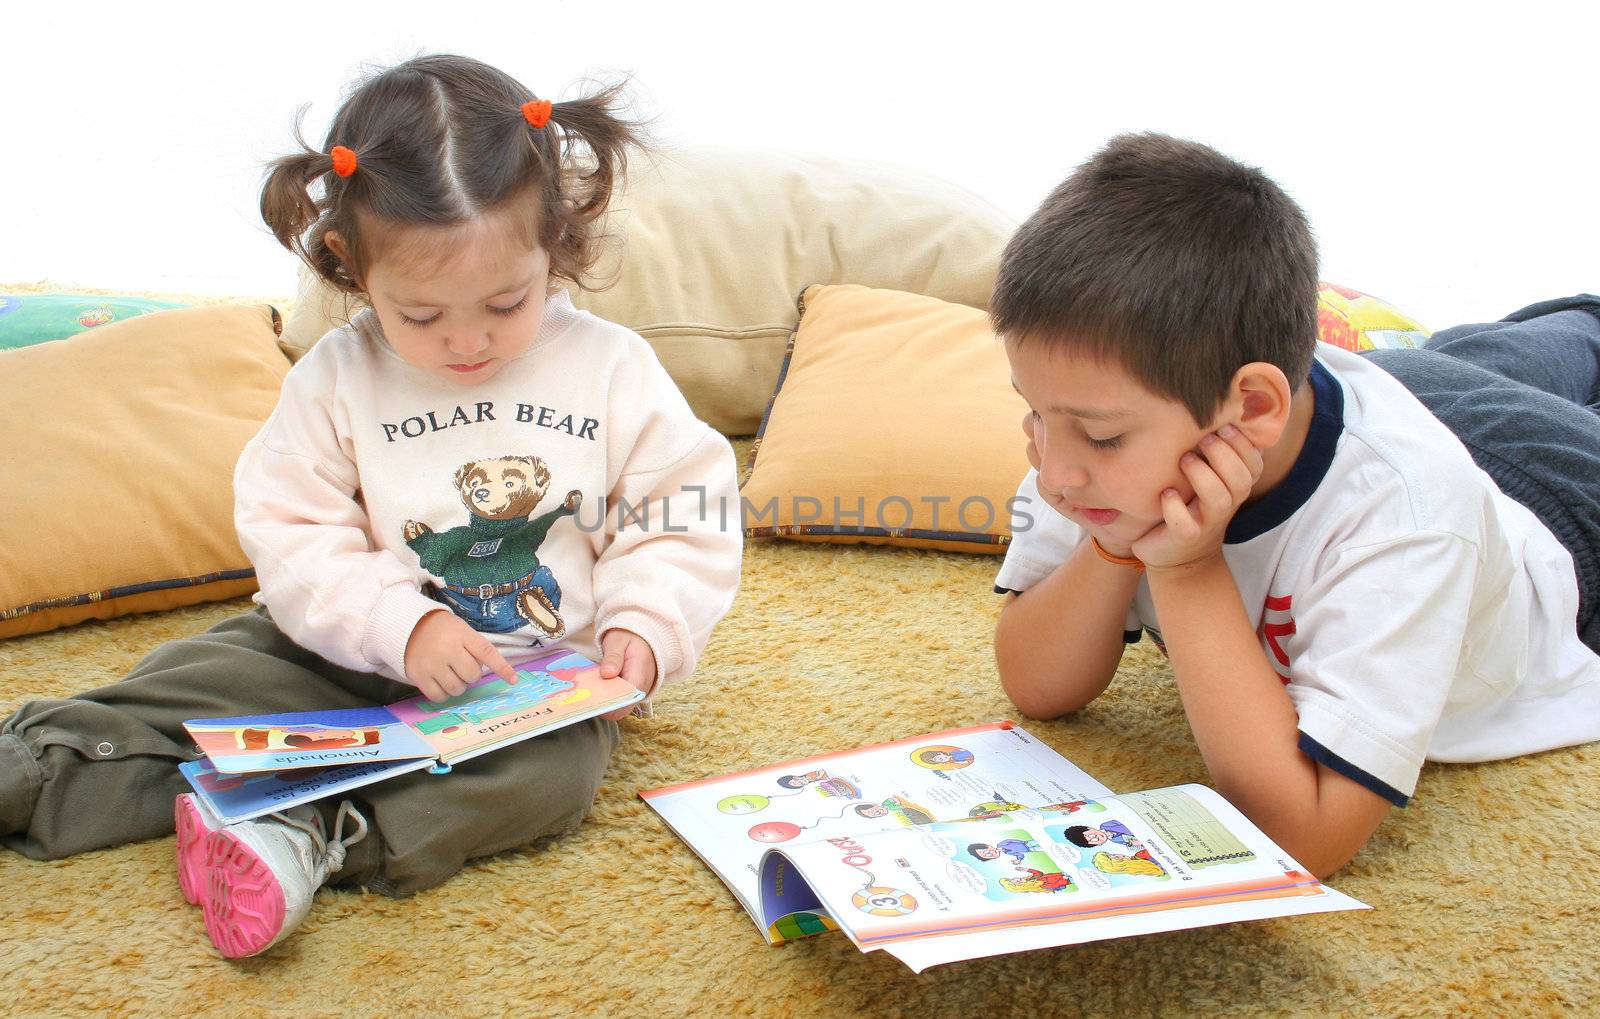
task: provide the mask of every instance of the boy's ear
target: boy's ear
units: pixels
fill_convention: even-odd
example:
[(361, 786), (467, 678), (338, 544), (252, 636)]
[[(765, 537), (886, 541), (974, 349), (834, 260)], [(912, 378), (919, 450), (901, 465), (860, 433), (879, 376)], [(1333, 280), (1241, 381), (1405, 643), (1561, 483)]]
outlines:
[(1234, 418), (1234, 423), (1257, 448), (1264, 449), (1274, 445), (1282, 435), (1289, 422), (1294, 389), (1281, 369), (1267, 362), (1251, 362), (1239, 368), (1231, 383), (1229, 405), (1224, 411)]

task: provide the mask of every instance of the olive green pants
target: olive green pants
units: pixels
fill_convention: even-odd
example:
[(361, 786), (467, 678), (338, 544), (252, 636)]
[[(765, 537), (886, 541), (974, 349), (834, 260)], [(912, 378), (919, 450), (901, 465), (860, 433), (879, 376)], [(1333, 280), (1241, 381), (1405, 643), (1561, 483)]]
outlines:
[[(203, 634), (160, 646), (118, 683), (71, 698), (27, 702), (0, 725), (0, 842), (30, 858), (50, 859), (173, 833), (173, 798), (189, 789), (176, 765), (200, 756), (181, 723), (189, 719), (383, 705), (415, 695), (415, 690), (379, 675), (342, 668), (293, 643), (261, 608), (222, 622)], [(352, 848), (332, 883), (360, 885), (390, 895), (406, 895), (439, 884), (472, 859), (522, 846), (542, 836), (570, 831), (587, 815), (618, 739), (617, 724), (599, 718), (574, 724), (459, 764), (446, 776), (414, 771), (317, 804), (330, 823), (340, 799), (349, 798), (369, 822), (370, 835)]]

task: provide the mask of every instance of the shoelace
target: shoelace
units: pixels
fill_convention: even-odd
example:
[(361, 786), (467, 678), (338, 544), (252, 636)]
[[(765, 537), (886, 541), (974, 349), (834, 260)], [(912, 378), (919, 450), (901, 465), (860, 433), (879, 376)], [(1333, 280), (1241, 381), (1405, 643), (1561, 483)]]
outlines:
[[(291, 817), (283, 813), (273, 813), (271, 817), (291, 827), (306, 833), (312, 840), (318, 855), (327, 861), (328, 873), (336, 873), (343, 864), (348, 847), (360, 842), (369, 833), (365, 818), (348, 799), (339, 804), (331, 840), (324, 836), (319, 825)], [(357, 830), (348, 837), (343, 834), (346, 818), (353, 818)]]

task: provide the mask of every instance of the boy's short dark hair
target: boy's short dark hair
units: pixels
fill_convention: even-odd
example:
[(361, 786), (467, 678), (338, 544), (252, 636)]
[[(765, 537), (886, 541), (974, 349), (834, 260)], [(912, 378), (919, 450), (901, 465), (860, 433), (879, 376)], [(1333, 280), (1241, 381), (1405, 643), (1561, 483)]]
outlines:
[(990, 307), (994, 328), (1010, 342), (1039, 343), (1116, 361), (1151, 392), (1182, 402), (1202, 426), (1214, 415), (1236, 370), (1256, 360), (1276, 364), (1297, 388), (1309, 374), (1316, 343), (1317, 253), (1303, 210), (1261, 170), (1238, 163), (1208, 146), (1159, 134), (1129, 134), (1116, 137), (1067, 178), (1019, 229), (1005, 249)]

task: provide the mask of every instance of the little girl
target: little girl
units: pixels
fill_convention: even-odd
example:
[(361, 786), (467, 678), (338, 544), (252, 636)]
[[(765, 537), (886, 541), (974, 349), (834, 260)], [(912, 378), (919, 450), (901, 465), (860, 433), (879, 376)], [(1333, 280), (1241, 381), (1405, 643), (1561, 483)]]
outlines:
[(256, 955), (295, 929), (322, 883), (352, 884), (399, 896), (440, 884), (470, 860), (573, 829), (588, 811), (619, 735), (614, 715), (575, 724), (458, 765), (447, 778), (415, 773), (365, 787), (352, 799), (314, 804), (258, 820), (224, 825), (189, 794), (175, 764), (198, 756), (183, 719), (379, 705), (420, 692), (444, 700), (489, 669), (515, 680), (506, 653), (557, 644), (602, 655), (602, 672), (647, 691), (687, 676), (738, 586), (741, 539), (717, 501), (738, 499), (730, 445), (696, 417), (642, 338), (576, 309), (556, 279), (578, 284), (592, 261), (596, 227), (635, 136), (614, 110), (619, 90), (552, 105), (493, 67), (457, 56), (428, 56), (403, 63), (363, 83), (340, 108), (322, 149), (284, 157), (273, 164), (260, 201), (267, 225), (323, 279), (371, 305), (320, 341), (288, 374), (277, 409), (242, 453), (234, 477), (237, 531), (261, 583), (256, 610), (154, 651), (123, 682), (66, 700), (28, 702), (0, 727), (0, 836), (21, 853), (45, 860), (172, 832), (176, 816), (178, 882), (224, 956)]

